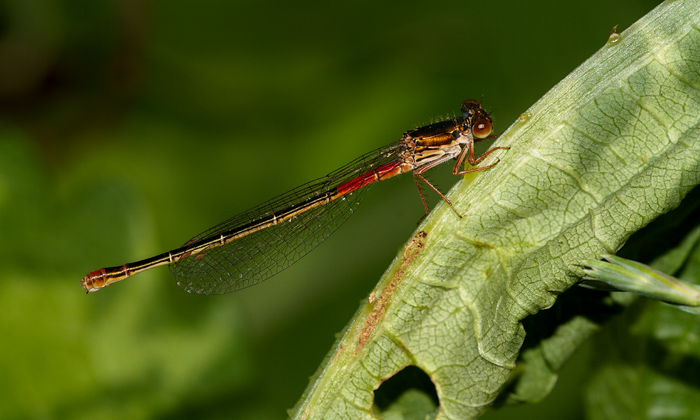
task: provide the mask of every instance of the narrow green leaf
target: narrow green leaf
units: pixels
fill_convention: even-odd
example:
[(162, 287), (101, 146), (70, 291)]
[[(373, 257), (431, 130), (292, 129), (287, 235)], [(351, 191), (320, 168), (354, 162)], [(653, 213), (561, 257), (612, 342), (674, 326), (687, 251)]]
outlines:
[(587, 259), (581, 262), (586, 266), (584, 270), (585, 275), (583, 279), (594, 286), (599, 282), (610, 286), (615, 290), (634, 293), (662, 301), (670, 304), (679, 305), (679, 308), (692, 313), (700, 314), (700, 288), (684, 282), (641, 263), (610, 255), (602, 255), (603, 261)]
[[(633, 233), (676, 206), (700, 180), (700, 1), (667, 1), (610, 42), (529, 109), (498, 141), (496, 146), (510, 146), (510, 150), (493, 153), (502, 160), (496, 167), (457, 185), (449, 196), (464, 218), (459, 220), (447, 206), (440, 206), (420, 228), (428, 234), (423, 248), (414, 240), (389, 269), (369, 301), (359, 309), (291, 415), (300, 419), (375, 419), (372, 413), (373, 391), (403, 367), (413, 364), (427, 373), (435, 385), (440, 402), (437, 419), (465, 419), (477, 417), (493, 403), (512, 375), (525, 335), (522, 319), (552, 306), (559, 294), (578, 282), (582, 274), (578, 261), (616, 252)], [(379, 297), (389, 291), (389, 297), (375, 310)], [(573, 349), (554, 356), (562, 363)], [(548, 385), (534, 394), (546, 392)]]

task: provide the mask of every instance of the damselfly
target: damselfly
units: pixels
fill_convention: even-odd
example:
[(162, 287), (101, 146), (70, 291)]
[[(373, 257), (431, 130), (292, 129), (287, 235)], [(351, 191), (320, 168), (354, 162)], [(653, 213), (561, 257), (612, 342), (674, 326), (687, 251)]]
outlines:
[(370, 185), (411, 171), (427, 215), (429, 210), (420, 186), (421, 180), (447, 202), (457, 215), (461, 217), (448, 199), (422, 175), (426, 171), (451, 159), (457, 159), (452, 174), (459, 175), (488, 169), (497, 164), (499, 160), (490, 165), (461, 170), (465, 158), (473, 166), (478, 165), (486, 156), (503, 147), (495, 147), (475, 159), (473, 143), (489, 138), (493, 130), (491, 118), (478, 101), (466, 100), (461, 107), (463, 116), (425, 126), (406, 132), (399, 141), (366, 154), (324, 177), (300, 186), (228, 220), (196, 236), (177, 249), (140, 261), (93, 271), (81, 280), (82, 287), (90, 293), (138, 273), (158, 266), (169, 265), (178, 285), (186, 292), (200, 294), (221, 294), (236, 291), (256, 284), (280, 272), (301, 258), (327, 238), (351, 215)]

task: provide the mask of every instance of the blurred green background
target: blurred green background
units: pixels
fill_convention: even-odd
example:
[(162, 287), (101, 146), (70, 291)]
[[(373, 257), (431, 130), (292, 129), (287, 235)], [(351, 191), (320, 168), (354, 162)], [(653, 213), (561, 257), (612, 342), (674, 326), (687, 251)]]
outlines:
[[(639, 0), (511, 1), (293, 2), (267, 1), (18, 0), (0, 2), (0, 417), (6, 419), (55, 418), (125, 419), (176, 418), (280, 419), (295, 404), (340, 331), (372, 289), (385, 268), (412, 233), (423, 210), (410, 177), (376, 185), (354, 217), (318, 249), (286, 271), (256, 287), (228, 295), (205, 297), (181, 293), (164, 267), (86, 297), (78, 280), (89, 271), (143, 258), (177, 247), (199, 232), (302, 183), (325, 174), (368, 151), (397, 140), (404, 131), (457, 114), (464, 98), (480, 99), (493, 114), (497, 131), (504, 131), (525, 109), (605, 43), (614, 24), (623, 30), (658, 4)], [(574, 362), (554, 394), (541, 404), (518, 409), (519, 417), (533, 413), (539, 418), (574, 418), (580, 385)], [(456, 181), (446, 164), (429, 177), (445, 191)]]

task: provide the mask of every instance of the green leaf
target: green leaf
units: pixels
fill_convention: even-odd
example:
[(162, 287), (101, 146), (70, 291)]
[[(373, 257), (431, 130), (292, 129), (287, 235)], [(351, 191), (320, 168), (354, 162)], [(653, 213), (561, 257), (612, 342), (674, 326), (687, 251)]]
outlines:
[[(697, 374), (700, 355), (700, 324), (697, 315), (678, 311), (672, 306), (660, 304), (648, 299), (638, 299), (622, 316), (613, 320), (594, 341), (597, 365), (589, 382), (585, 395), (587, 412), (590, 419), (612, 419), (625, 418), (648, 419), (656, 418), (697, 419), (700, 412), (700, 381)], [(700, 246), (697, 241), (686, 240), (678, 247), (671, 250), (655, 260), (652, 265), (657, 268), (681, 254), (687, 256), (675, 274), (686, 282), (700, 283)], [(691, 233), (687, 239), (695, 239), (696, 235)], [(697, 225), (697, 211), (693, 222)]]
[[(634, 232), (679, 205), (684, 196), (700, 181), (700, 1), (671, 1), (664, 3), (606, 45), (527, 111), (498, 141), (496, 146), (510, 146), (510, 150), (494, 153), (501, 161), (495, 168), (458, 184), (449, 197), (464, 218), (458, 220), (447, 206), (440, 206), (420, 228), (428, 234), (423, 248), (415, 238), (387, 272), (366, 304), (362, 305), (311, 382), (291, 416), (302, 419), (372, 419), (373, 391), (407, 365), (419, 366), (433, 381), (440, 401), (439, 419), (473, 419), (492, 405), (512, 377), (525, 335), (522, 320), (552, 306), (560, 294), (578, 282), (582, 274), (578, 261), (616, 252)], [(538, 365), (556, 370), (596, 327), (588, 322), (572, 323), (563, 335), (554, 335), (555, 351), (542, 354), (530, 372), (542, 372)], [(552, 387), (552, 374), (531, 381), (525, 400), (538, 399)], [(566, 335), (580, 339), (562, 341)]]

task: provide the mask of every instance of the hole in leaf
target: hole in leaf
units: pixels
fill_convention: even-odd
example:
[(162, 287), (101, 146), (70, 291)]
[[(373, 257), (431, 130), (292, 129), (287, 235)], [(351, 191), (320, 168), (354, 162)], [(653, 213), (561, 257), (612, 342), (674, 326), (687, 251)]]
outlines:
[(439, 400), (435, 386), (429, 376), (419, 368), (414, 366), (408, 366), (382, 383), (375, 393), (373, 413), (382, 416), (391, 413), (395, 415), (402, 415), (404, 419), (425, 419), (427, 414), (436, 413), (439, 406)]

